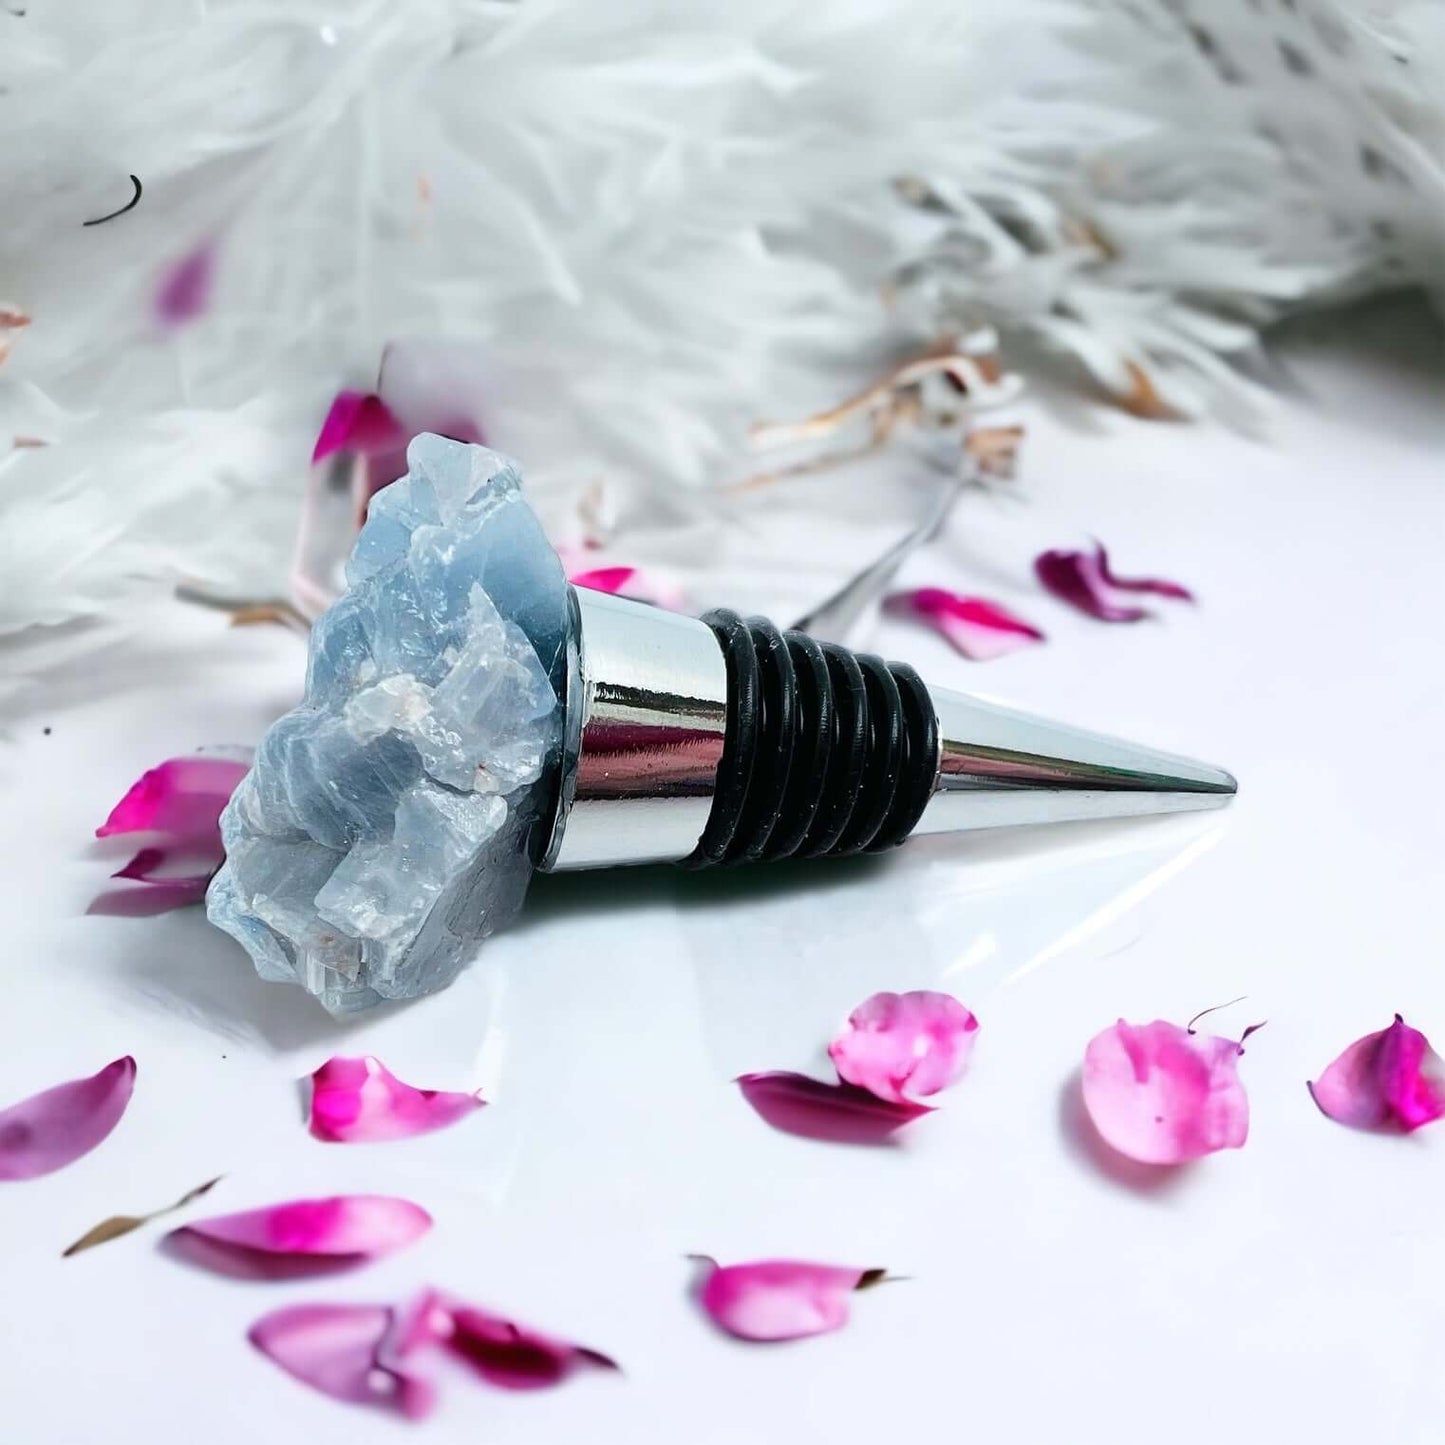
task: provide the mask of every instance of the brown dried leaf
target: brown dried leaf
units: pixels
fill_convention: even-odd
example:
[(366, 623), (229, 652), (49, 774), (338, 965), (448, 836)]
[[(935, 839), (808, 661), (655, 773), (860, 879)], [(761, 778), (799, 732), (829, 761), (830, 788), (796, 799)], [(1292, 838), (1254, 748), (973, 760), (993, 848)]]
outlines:
[(112, 1216), (93, 1227), (63, 1251), (62, 1257), (69, 1257), (88, 1249), (128, 1234), (154, 1220), (179, 1210), (207, 1194), (224, 1176), (217, 1176), (192, 1189), (173, 1203), (148, 1214), (138, 1216), (122, 1215)]
[(1001, 427), (976, 428), (968, 432), (963, 441), (964, 450), (981, 474), (1009, 478), (1014, 474), (1019, 448), (1024, 435), (1024, 428), (1018, 425)]
[(1126, 360), (1124, 364), (1130, 378), (1130, 388), (1116, 398), (1123, 409), (1141, 418), (1158, 420), (1177, 419), (1178, 413), (1162, 399), (1145, 369), (1135, 362)]

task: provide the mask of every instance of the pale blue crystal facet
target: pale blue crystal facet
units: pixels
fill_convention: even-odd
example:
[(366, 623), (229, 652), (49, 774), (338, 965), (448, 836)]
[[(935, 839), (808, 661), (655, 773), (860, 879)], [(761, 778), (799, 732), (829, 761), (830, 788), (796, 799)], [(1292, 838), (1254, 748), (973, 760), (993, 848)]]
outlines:
[(487, 935), (507, 921), (521, 904), (533, 867), (536, 825), (550, 813), (560, 735), (568, 619), (566, 582), (559, 562), (523, 496), (514, 464), (483, 448), (423, 434), (408, 447), (409, 474), (375, 496), (347, 569), (348, 591), (313, 626), (304, 702), (273, 725), (221, 819), (227, 860), (207, 894), (208, 917), (244, 945), (263, 978), (298, 982), (336, 1013), (432, 991), (449, 983)]

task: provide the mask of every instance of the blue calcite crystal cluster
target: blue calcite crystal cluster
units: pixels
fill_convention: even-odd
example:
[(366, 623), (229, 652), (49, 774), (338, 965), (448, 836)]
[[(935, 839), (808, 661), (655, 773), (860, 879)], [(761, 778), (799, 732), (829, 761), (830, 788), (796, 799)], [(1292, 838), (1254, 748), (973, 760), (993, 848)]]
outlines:
[(561, 734), (568, 610), (567, 585), (559, 562), (523, 496), (514, 464), (486, 449), (423, 434), (408, 448), (409, 474), (375, 496), (347, 567), (348, 590), (313, 627), (304, 702), (273, 725), (221, 819), (227, 861), (208, 890), (208, 917), (246, 946), (262, 978), (298, 983), (336, 1014), (429, 992), (448, 985), (486, 937), (520, 907), (532, 871), (539, 821), (550, 815)]

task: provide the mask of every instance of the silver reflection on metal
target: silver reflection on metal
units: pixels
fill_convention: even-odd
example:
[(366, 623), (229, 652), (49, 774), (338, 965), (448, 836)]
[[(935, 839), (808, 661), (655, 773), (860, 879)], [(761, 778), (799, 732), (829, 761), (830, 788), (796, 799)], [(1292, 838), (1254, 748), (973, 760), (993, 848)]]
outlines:
[(702, 621), (595, 591), (576, 589), (579, 663), (569, 682), (568, 735), (575, 740), (564, 756), (561, 800), (544, 868), (567, 870), (627, 863), (676, 862), (692, 854), (707, 822), (725, 738), (728, 684), (722, 652), (712, 630)]
[[(728, 684), (722, 650), (710, 627), (695, 619), (606, 594), (578, 589), (559, 805), (542, 869), (567, 870), (636, 863), (680, 861), (693, 853), (707, 823), (726, 732)], [(1237, 789), (1231, 774), (1203, 763), (1035, 717), (947, 689), (929, 688), (940, 724), (941, 744), (935, 791), (913, 833), (921, 834), (1209, 809), (1226, 805)]]

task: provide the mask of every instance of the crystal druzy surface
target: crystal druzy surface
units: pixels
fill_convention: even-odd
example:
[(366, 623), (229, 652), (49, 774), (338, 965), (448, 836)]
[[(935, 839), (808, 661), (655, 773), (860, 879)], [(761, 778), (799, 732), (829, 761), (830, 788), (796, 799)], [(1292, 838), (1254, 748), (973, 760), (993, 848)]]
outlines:
[(408, 448), (409, 474), (375, 496), (347, 567), (348, 590), (313, 626), (304, 702), (271, 727), (221, 819), (227, 860), (207, 893), (209, 919), (243, 943), (263, 978), (298, 982), (335, 1013), (432, 991), (449, 984), (486, 936), (518, 910), (531, 875), (533, 826), (549, 809), (564, 690), (567, 590), (560, 563), (525, 500), (514, 464), (486, 449), (422, 434)]

